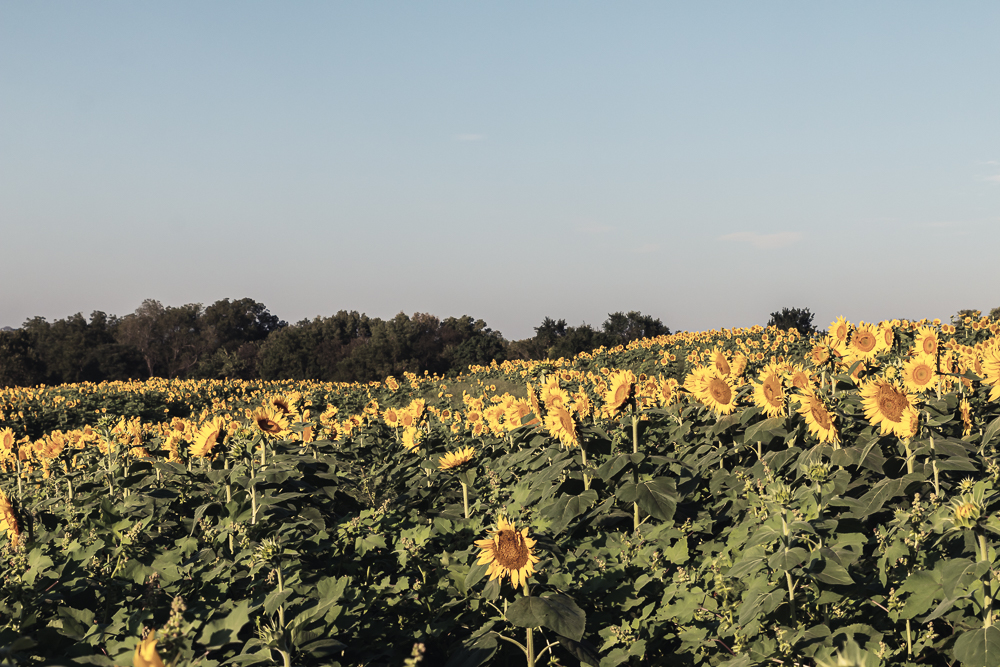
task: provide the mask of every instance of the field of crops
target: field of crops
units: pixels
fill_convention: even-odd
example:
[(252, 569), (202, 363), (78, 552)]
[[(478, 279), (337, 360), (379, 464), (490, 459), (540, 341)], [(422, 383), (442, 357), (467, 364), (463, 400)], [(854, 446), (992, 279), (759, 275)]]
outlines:
[(1000, 553), (1000, 339), (997, 321), (968, 318), (954, 322), (831, 323), (828, 335), (811, 337), (760, 327), (667, 336), (556, 361), (494, 364), (453, 379), (414, 375), (370, 384), (163, 381), (7, 389), (0, 392), (0, 663), (116, 665), (542, 665), (1000, 665)]

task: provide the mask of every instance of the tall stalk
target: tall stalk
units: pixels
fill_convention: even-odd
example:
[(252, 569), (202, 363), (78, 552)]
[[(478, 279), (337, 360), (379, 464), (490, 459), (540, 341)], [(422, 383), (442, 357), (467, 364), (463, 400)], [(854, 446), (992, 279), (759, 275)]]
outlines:
[[(639, 432), (638, 434), (639, 418), (635, 403), (633, 401), (632, 410), (632, 425), (633, 447), (633, 454), (637, 454), (639, 450)], [(638, 532), (640, 521), (639, 508), (638, 503), (633, 501), (633, 523), (634, 531)], [(639, 482), (639, 474), (637, 465), (633, 462), (633, 481), (637, 486)]]

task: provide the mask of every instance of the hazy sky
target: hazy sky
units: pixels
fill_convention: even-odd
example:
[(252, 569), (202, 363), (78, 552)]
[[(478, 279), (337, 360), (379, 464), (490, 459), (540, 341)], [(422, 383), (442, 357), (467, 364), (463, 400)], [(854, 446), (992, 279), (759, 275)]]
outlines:
[(347, 309), (387, 318), (401, 311), (479, 317), (510, 339), (527, 337), (545, 316), (599, 325), (612, 310), (641, 310), (677, 330), (762, 324), (782, 306), (809, 307), (822, 327), (841, 314), (853, 321), (948, 316), (960, 309), (1000, 307), (1000, 4), (993, 2), (492, 2), (64, 2), (0, 0), (0, 325), (17, 326), (33, 315), (57, 318), (99, 310), (124, 316), (149, 297), (171, 305), (250, 296), (290, 322)]

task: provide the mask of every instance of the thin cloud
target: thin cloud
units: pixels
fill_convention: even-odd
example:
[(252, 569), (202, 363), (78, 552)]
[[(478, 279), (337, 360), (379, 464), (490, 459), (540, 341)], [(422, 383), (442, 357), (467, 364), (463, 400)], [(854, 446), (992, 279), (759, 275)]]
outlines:
[(997, 175), (989, 176), (984, 179), (985, 180), (989, 182), (993, 182), (1000, 183), (1000, 174)]
[(789, 246), (801, 240), (802, 234), (798, 232), (781, 232), (773, 234), (759, 234), (755, 232), (737, 232), (719, 237), (719, 240), (740, 242), (749, 244), (758, 249), (771, 249), (785, 247)]
[(466, 134), (459, 134), (454, 136), (455, 141), (468, 142), (475, 142), (484, 140), (487, 136), (480, 134), (475, 134), (470, 133)]

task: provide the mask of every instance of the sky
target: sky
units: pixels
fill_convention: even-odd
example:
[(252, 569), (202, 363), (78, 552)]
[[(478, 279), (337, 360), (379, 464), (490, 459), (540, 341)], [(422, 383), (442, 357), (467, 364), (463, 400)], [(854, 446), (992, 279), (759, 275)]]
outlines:
[(511, 340), (529, 337), (544, 317), (600, 326), (610, 312), (637, 310), (660, 319), (675, 332), (763, 324), (782, 307), (810, 308), (820, 329), (840, 315), (854, 321), (951, 316), (960, 309), (1000, 307), (1000, 4), (993, 2), (569, 2), (206, 2), (0, 1), (0, 326), (99, 311), (125, 316), (150, 297), (170, 306), (251, 297), (289, 323), (352, 309), (382, 318), (418, 312), (479, 318)]

